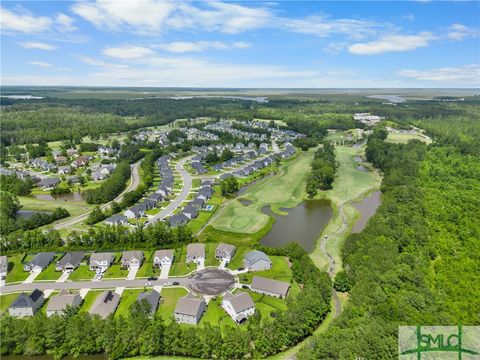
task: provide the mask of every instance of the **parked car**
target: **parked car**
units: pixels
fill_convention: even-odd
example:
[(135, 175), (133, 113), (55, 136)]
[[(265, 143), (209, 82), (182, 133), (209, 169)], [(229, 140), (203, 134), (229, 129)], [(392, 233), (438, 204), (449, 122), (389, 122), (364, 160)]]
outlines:
[(164, 283), (164, 286), (169, 286), (173, 285), (173, 283), (169, 281), (168, 281)]
[(175, 281), (175, 282), (172, 283), (173, 286), (177, 286), (181, 284), (180, 283)]
[(244, 267), (240, 267), (236, 270), (241, 271), (245, 270), (245, 268)]
[(151, 286), (152, 285), (151, 282), (147, 281), (145, 284), (145, 286)]
[(243, 286), (242, 284), (242, 288), (245, 289), (249, 289), (249, 286), (244, 284)]
[(151, 276), (150, 278), (149, 276), (147, 280), (150, 281), (154, 281), (158, 280), (158, 278), (154, 276)]

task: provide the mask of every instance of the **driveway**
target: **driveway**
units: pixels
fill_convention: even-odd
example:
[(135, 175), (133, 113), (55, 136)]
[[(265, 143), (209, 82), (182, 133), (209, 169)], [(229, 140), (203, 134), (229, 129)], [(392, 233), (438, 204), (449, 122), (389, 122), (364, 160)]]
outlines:
[(161, 272), (159, 278), (162, 279), (168, 279), (168, 276), (171, 266), (165, 266), (161, 268)]
[(192, 186), (192, 176), (185, 170), (184, 165), (191, 157), (187, 157), (182, 159), (177, 163), (175, 168), (180, 175), (183, 181), (182, 188), (179, 193), (174, 200), (170, 202), (167, 206), (149, 220), (149, 224), (152, 224), (162, 220), (172, 214), (187, 198), (191, 190)]

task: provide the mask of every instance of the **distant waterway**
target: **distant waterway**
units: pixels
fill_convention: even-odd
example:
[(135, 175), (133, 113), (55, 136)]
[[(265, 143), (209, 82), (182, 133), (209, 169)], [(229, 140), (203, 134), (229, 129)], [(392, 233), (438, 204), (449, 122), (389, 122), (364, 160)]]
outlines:
[(81, 202), (84, 200), (81, 192), (71, 192), (73, 193), (55, 195), (45, 194), (41, 194), (35, 195), (35, 199), (36, 198), (40, 200), (56, 201), (75, 202)]
[(277, 247), (282, 247), (292, 242), (296, 242), (308, 252), (312, 252), (315, 246), (315, 243), (323, 229), (332, 217), (333, 211), (328, 201), (322, 200), (309, 200), (301, 203), (294, 208), (288, 209), (282, 208), (281, 210), (289, 214), (285, 216), (277, 215), (271, 211), (270, 206), (265, 206), (262, 210), (264, 213), (275, 218), (276, 220), (271, 229), (259, 242), (263, 245)]
[(2, 95), (1, 97), (7, 98), (10, 99), (18, 99), (22, 100), (37, 99), (44, 99), (44, 97), (28, 95)]
[(375, 191), (367, 197), (361, 201), (351, 204), (360, 212), (360, 217), (354, 224), (352, 229), (352, 233), (358, 233), (364, 230), (369, 220), (376, 212), (378, 208), (381, 204), (381, 191)]
[(406, 101), (406, 99), (397, 95), (370, 95), (366, 97), (373, 98), (387, 100), (391, 102), (392, 103), (401, 103)]
[(131, 98), (127, 100), (137, 100), (152, 99), (159, 98), (179, 100), (185, 100), (197, 98), (222, 98), (227, 99), (240, 100), (251, 101), (259, 103), (268, 103), (268, 98), (264, 97), (242, 96), (238, 96), (206, 95), (202, 96), (202, 95), (197, 96), (189, 95), (181, 95), (177, 96), (159, 96), (143, 97)]

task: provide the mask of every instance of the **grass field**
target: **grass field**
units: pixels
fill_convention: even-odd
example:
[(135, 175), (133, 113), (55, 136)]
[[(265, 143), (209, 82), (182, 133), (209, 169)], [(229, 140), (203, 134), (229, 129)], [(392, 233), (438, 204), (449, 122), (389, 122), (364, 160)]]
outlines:
[(144, 261), (142, 265), (138, 271), (136, 275), (137, 278), (141, 278), (153, 276), (158, 276), (160, 272), (158, 268), (153, 266), (153, 257), (154, 251), (145, 251), (144, 254)]
[(184, 296), (189, 292), (183, 288), (163, 288), (161, 294), (163, 301), (159, 306), (157, 311), (165, 322), (169, 323), (174, 310), (179, 298)]
[(114, 262), (106, 271), (104, 275), (104, 278), (126, 278), (128, 274), (128, 270), (126, 269), (121, 269), (121, 265), (120, 261), (121, 261), (122, 254), (121, 252), (117, 252), (116, 254), (115, 252), (115, 258)]
[(217, 266), (220, 264), (219, 260), (215, 258), (215, 252), (216, 248), (218, 245), (218, 243), (205, 243), (205, 248), (206, 256), (205, 265), (208, 266)]
[(208, 304), (207, 310), (202, 317), (199, 324), (201, 326), (207, 323), (211, 324), (213, 326), (220, 327), (221, 329), (227, 326), (235, 327), (237, 326), (231, 318), (220, 306), (221, 302), (221, 298), (217, 298), (211, 300)]
[[(328, 236), (327, 249), (330, 254), (334, 257), (337, 268), (336, 271), (342, 269), (340, 251), (342, 244), (358, 214), (354, 207), (349, 203), (361, 198), (370, 192), (379, 188), (381, 181), (380, 175), (375, 171), (363, 172), (356, 169), (357, 163), (354, 158), (357, 156), (364, 155), (364, 149), (345, 146), (339, 146), (335, 148), (336, 159), (339, 164), (337, 172), (336, 178), (333, 184), (333, 189), (319, 193), (318, 198), (325, 198), (330, 200), (334, 210), (334, 215), (323, 231), (321, 237)], [(320, 268), (326, 270), (328, 266), (328, 259), (322, 252), (320, 248), (320, 241), (317, 241), (316, 247), (310, 255), (315, 264)], [(345, 232), (336, 233), (342, 226), (342, 216), (344, 221), (348, 224)], [(342, 214), (339, 213), (339, 207), (344, 203)]]
[[(174, 262), (170, 270), (169, 275), (172, 276), (178, 276), (185, 275), (196, 269), (196, 264), (190, 263), (186, 264), (186, 246), (175, 249), (175, 255)], [(163, 289), (162, 292), (163, 295)]]
[(0, 314), (3, 314), (18, 296), (20, 294), (6, 294), (0, 296)]
[(89, 291), (84, 298), (83, 301), (82, 305), (79, 311), (80, 312), (87, 312), (91, 309), (90, 308), (98, 295), (103, 291), (99, 290), (96, 290), (94, 291)]
[(122, 295), (121, 298), (119, 305), (116, 311), (114, 316), (117, 317), (122, 316), (127, 318), (130, 314), (130, 308), (132, 305), (136, 300), (138, 296), (144, 290), (138, 289), (133, 289), (131, 290), (125, 290)]
[(430, 144), (432, 141), (429, 137), (420, 133), (416, 134), (391, 133), (389, 133), (386, 142), (399, 143), (400, 143), (404, 144), (411, 140), (419, 140), (424, 142), (428, 144)]
[(28, 258), (23, 254), (14, 256), (9, 256), (8, 259), (9, 265), (7, 274), (6, 279), (6, 283), (16, 282), (20, 282), (26, 280), (30, 273), (23, 270), (23, 266), (22, 262)]
[(273, 211), (281, 214), (280, 207), (293, 207), (302, 201), (305, 196), (305, 187), (306, 175), (310, 168), (310, 164), (313, 157), (313, 150), (310, 151), (300, 154), (293, 160), (288, 162), (280, 167), (279, 174), (263, 182), (259, 182), (242, 194), (242, 198), (252, 201), (249, 206), (244, 206), (237, 200), (233, 200), (228, 203), (220, 216), (216, 217), (212, 222), (212, 226), (217, 230), (229, 232), (253, 234), (267, 225), (269, 221), (269, 217), (260, 210), (266, 205), (271, 205)]
[[(43, 200), (37, 199), (33, 197), (22, 196), (18, 196), (19, 201), (22, 206), (22, 209), (27, 210), (47, 211), (51, 211), (58, 207), (62, 207), (70, 213), (70, 216), (74, 216), (79, 215), (93, 209), (93, 206), (82, 203), (69, 202), (57, 200)], [(63, 222), (66, 219), (62, 219)]]
[(272, 268), (268, 270), (252, 272), (247, 273), (239, 275), (239, 278), (242, 283), (250, 284), (252, 280), (253, 276), (259, 276), (277, 280), (286, 282), (290, 282), (292, 275), (291, 270), (289, 266), (286, 258), (282, 256), (269, 256), (272, 262)]
[(69, 280), (90, 280), (94, 277), (95, 273), (94, 271), (89, 271), (89, 266), (86, 264), (82, 264), (76, 268), (69, 276)]
[(46, 280), (54, 281), (58, 279), (62, 275), (62, 271), (55, 271), (56, 262), (63, 256), (62, 254), (58, 254), (56, 257), (49, 266), (38, 275), (35, 279), (35, 281)]

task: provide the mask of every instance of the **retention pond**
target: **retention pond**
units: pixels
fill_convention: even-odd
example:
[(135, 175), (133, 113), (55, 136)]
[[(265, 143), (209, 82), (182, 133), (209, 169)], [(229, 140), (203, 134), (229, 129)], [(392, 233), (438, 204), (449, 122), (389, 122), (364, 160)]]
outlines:
[(366, 226), (369, 220), (376, 212), (378, 208), (381, 204), (381, 191), (375, 191), (367, 197), (361, 201), (351, 204), (360, 212), (360, 217), (354, 224), (352, 229), (352, 233), (358, 233), (362, 231)]
[(332, 217), (333, 211), (328, 201), (322, 200), (309, 200), (301, 203), (294, 208), (288, 209), (280, 208), (289, 214), (285, 216), (277, 215), (271, 211), (270, 206), (263, 207), (262, 211), (266, 214), (275, 218), (276, 220), (271, 229), (259, 242), (263, 245), (277, 247), (282, 247), (292, 242), (296, 242), (308, 252), (312, 252), (315, 246), (315, 242), (319, 237), (321, 232)]

